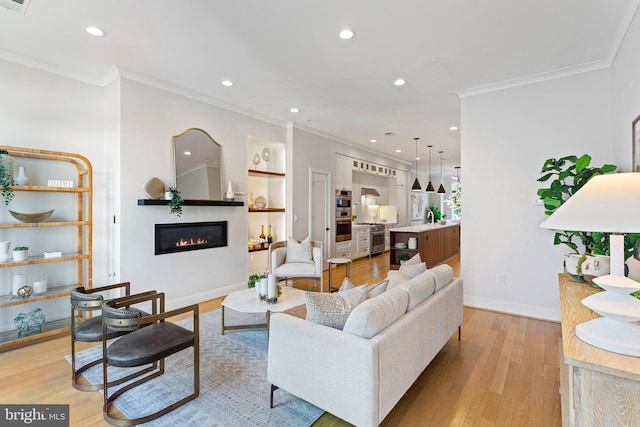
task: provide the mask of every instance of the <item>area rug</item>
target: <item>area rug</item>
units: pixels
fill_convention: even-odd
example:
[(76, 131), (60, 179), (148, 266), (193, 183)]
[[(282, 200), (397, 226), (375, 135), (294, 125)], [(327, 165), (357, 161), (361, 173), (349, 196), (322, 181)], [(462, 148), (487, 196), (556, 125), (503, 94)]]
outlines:
[[(270, 385), (267, 380), (267, 331), (258, 329), (234, 331), (228, 331), (221, 336), (221, 311), (217, 310), (200, 315), (200, 394), (198, 398), (154, 421), (143, 425), (148, 426), (309, 426), (323, 414), (322, 410), (282, 390), (274, 392), (274, 409), (269, 408)], [(140, 417), (178, 400), (192, 391), (193, 363), (193, 350), (185, 350), (166, 359), (165, 374), (125, 393), (116, 402), (116, 406), (129, 418)], [(264, 316), (249, 316), (225, 310), (225, 324), (264, 323)], [(101, 357), (101, 346), (77, 353), (78, 364)], [(102, 382), (101, 365), (88, 370), (84, 375), (93, 384)], [(125, 374), (125, 369), (112, 367), (109, 371), (110, 381)], [(191, 319), (176, 322), (191, 329)], [(117, 387), (109, 388), (111, 394)]]

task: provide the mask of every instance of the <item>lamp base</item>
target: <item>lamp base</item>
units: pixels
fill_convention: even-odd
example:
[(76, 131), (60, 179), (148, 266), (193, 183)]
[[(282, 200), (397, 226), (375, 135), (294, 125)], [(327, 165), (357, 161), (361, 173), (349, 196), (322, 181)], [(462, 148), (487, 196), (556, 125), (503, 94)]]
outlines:
[(576, 326), (576, 336), (583, 341), (596, 347), (609, 351), (629, 356), (640, 357), (640, 324), (633, 322), (621, 322), (601, 317), (589, 321)]

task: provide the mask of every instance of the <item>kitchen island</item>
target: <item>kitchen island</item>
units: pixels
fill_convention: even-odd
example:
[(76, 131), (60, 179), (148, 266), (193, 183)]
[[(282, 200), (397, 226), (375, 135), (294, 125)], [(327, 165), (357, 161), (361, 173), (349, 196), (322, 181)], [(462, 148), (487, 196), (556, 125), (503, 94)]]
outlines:
[[(399, 269), (402, 256), (410, 258), (419, 253), (422, 261), (426, 262), (427, 267), (431, 268), (445, 260), (459, 253), (460, 243), (460, 223), (448, 223), (444, 225), (436, 224), (424, 224), (394, 228), (390, 229), (390, 269)], [(409, 239), (416, 239), (417, 244), (415, 249), (409, 249)]]

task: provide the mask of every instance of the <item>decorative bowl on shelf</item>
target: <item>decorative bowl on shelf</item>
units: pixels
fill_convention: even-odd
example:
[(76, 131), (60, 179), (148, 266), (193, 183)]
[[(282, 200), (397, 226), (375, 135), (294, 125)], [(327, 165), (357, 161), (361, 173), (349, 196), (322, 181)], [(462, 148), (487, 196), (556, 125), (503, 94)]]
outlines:
[(53, 213), (54, 209), (45, 212), (35, 213), (22, 213), (9, 210), (10, 214), (16, 219), (23, 222), (28, 223), (38, 223), (43, 221), (49, 218)]
[(255, 208), (259, 209), (263, 209), (266, 207), (267, 203), (266, 199), (262, 196), (258, 196), (254, 201)]

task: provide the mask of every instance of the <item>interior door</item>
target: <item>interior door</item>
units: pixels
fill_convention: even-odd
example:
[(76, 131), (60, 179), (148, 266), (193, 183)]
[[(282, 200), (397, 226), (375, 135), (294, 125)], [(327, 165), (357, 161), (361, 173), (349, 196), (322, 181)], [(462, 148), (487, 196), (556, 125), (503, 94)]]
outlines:
[(323, 245), (323, 252), (324, 268), (331, 252), (330, 244), (331, 242), (330, 211), (336, 202), (333, 199), (329, 184), (330, 180), (330, 175), (328, 171), (314, 169), (310, 169), (310, 221), (309, 225), (310, 227), (309, 234), (314, 241), (321, 241)]

